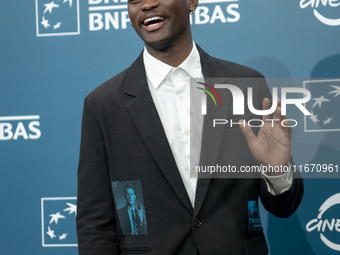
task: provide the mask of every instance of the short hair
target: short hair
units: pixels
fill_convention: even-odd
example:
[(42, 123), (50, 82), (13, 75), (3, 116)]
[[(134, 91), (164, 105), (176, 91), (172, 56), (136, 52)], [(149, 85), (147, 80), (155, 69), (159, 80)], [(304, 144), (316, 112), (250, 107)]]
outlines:
[(128, 185), (125, 185), (124, 190), (124, 195), (126, 195), (127, 191), (127, 189), (132, 189), (135, 195), (135, 192), (136, 194), (134, 186), (130, 184), (126, 184)]

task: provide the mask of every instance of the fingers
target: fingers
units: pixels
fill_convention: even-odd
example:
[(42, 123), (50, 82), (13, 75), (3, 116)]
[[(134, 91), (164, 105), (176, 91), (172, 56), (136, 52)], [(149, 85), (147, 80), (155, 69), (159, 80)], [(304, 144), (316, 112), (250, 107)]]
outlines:
[[(274, 112), (272, 114), (266, 115), (264, 115), (262, 119), (265, 123), (265, 121), (270, 119), (279, 120), (280, 122), (286, 119), (286, 117), (285, 115), (281, 115), (281, 106), (280, 99), (278, 98), (276, 99), (277, 103), (276, 108)], [(266, 97), (263, 101), (263, 110), (268, 110), (270, 107), (270, 100), (267, 98)], [(277, 121), (273, 122), (276, 123), (276, 122)]]
[(251, 128), (246, 121), (247, 120), (239, 120), (239, 122), (238, 123), (241, 128), (242, 131), (248, 143), (249, 147), (253, 144), (256, 138), (256, 137)]
[[(280, 100), (281, 99), (277, 98), (277, 105), (276, 109), (273, 114), (273, 118), (276, 119), (280, 119), (280, 121), (282, 116), (281, 113), (281, 107)], [(284, 118), (285, 120), (285, 115)]]
[(279, 125), (280, 127), (285, 133), (286, 134), (290, 136), (292, 132), (292, 129), (288, 121), (284, 121), (287, 119), (286, 115), (282, 115), (280, 101), (279, 97), (278, 99), (277, 108), (273, 114), (273, 119), (279, 119), (281, 124)]
[[(263, 101), (263, 110), (267, 110), (270, 109), (270, 100), (268, 98), (264, 98)], [(267, 119), (271, 119), (271, 114), (267, 114), (269, 115), (263, 115), (262, 120), (265, 121)]]
[(143, 217), (142, 213), (140, 209), (138, 209), (137, 212), (137, 216), (138, 216), (141, 223), (142, 225), (143, 221)]
[[(280, 121), (281, 122), (286, 119), (288, 118), (286, 116), (281, 114), (281, 107), (280, 100), (278, 97), (277, 102), (277, 107), (273, 114), (273, 119), (279, 119)], [(288, 124), (284, 124), (286, 125), (290, 125), (289, 124), (288, 122), (284, 122)]]

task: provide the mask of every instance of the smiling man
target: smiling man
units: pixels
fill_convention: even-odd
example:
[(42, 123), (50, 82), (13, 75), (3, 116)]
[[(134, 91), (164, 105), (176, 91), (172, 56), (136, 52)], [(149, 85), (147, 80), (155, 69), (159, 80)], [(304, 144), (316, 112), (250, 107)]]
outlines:
[[(234, 128), (213, 129), (208, 125), (209, 116), (204, 117), (190, 108), (190, 101), (201, 97), (201, 90), (195, 89), (190, 99), (190, 78), (205, 80), (216, 78), (227, 80), (233, 78), (264, 78), (261, 74), (249, 68), (211, 57), (192, 41), (189, 15), (197, 8), (198, 0), (128, 0), (128, 10), (132, 26), (145, 44), (144, 50), (131, 66), (97, 88), (86, 97), (84, 105), (78, 179), (77, 225), (79, 254), (140, 254), (209, 255), (213, 254), (254, 255), (268, 254), (268, 250), (261, 225), (258, 207), (259, 197), (267, 210), (279, 217), (288, 217), (297, 209), (303, 194), (303, 183), (294, 172), (280, 173), (276, 176), (262, 174), (255, 178), (190, 178), (190, 165), (197, 165), (203, 162), (223, 165), (232, 162), (239, 166), (256, 165), (287, 166), (291, 160), (291, 129), (267, 122), (255, 136), (250, 126), (240, 125)], [(121, 215), (113, 189), (114, 183), (132, 181), (140, 183), (144, 206), (145, 231), (141, 234), (126, 231), (120, 219)], [(246, 94), (248, 87), (254, 87), (253, 103), (255, 108), (269, 109), (269, 91), (264, 81), (255, 84), (238, 82), (237, 86)], [(272, 116), (264, 116), (264, 118), (283, 119), (279, 104)], [(221, 91), (222, 102), (231, 102), (230, 93)], [(134, 200), (134, 190), (126, 189), (127, 202)], [(195, 121), (195, 125), (190, 127), (190, 118)], [(246, 118), (254, 117), (248, 112)], [(209, 147), (209, 142), (213, 143), (215, 147)]]
[(191, 51), (193, 46), (188, 11), (193, 12), (197, 6), (197, 1), (142, 1), (137, 0), (133, 1), (129, 1), (128, 6), (129, 17), (136, 32), (145, 43), (148, 53), (157, 59), (171, 66), (177, 67), (184, 61)]

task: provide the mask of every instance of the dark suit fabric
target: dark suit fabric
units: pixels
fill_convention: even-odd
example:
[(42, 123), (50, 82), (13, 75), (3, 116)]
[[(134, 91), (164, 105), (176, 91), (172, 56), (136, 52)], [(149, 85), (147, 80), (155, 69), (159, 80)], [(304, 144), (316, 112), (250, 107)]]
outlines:
[[(262, 230), (252, 231), (248, 230), (248, 201), (254, 201), (260, 197), (265, 208), (277, 217), (288, 217), (295, 211), (301, 200), (303, 192), (303, 184), (301, 179), (295, 179), (290, 190), (278, 196), (271, 196), (262, 178), (250, 179), (232, 179), (204, 178), (198, 180), (194, 210), (191, 205), (147, 85), (142, 53), (129, 68), (98, 87), (86, 97), (84, 105), (78, 179), (78, 205), (77, 220), (78, 242), (80, 255), (93, 254), (152, 254), (197, 255), (216, 255), (220, 254), (243, 255), (259, 255), (268, 253), (266, 242)], [(208, 116), (204, 121), (203, 137), (214, 137), (213, 133), (219, 137), (214, 144), (214, 149), (207, 150), (209, 139), (202, 140), (201, 164), (241, 165), (248, 164), (258, 164), (251, 154), (245, 139), (239, 127), (232, 128), (222, 127), (217, 130), (207, 126)], [(145, 207), (145, 215), (147, 223), (147, 235), (123, 235), (118, 218), (118, 211), (115, 206), (111, 183), (113, 181), (137, 179), (141, 181)], [(206, 81), (210, 78), (221, 78), (227, 81), (232, 78), (263, 77), (258, 72), (240, 65), (211, 57), (198, 47), (204, 76)], [(262, 110), (262, 98), (271, 96), (265, 83), (251, 84), (245, 82), (237, 84), (246, 96), (247, 87), (254, 86), (254, 107)], [(221, 93), (222, 99), (226, 106), (225, 111), (232, 117), (231, 97), (229, 92)], [(246, 112), (247, 117), (251, 117), (252, 113)]]

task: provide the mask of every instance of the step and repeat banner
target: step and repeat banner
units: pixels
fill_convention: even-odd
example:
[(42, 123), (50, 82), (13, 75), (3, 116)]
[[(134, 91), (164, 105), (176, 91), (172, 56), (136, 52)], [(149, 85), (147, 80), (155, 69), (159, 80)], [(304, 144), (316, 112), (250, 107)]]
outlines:
[[(77, 200), (76, 196), (77, 182), (76, 178), (79, 152), (81, 118), (84, 97), (97, 86), (129, 66), (143, 49), (143, 43), (131, 27), (127, 11), (127, 0), (14, 0), (0, 2), (0, 28), (1, 36), (0, 59), (0, 207), (0, 253), (8, 255), (15, 254), (78, 254), (75, 224)], [(289, 219), (278, 219), (261, 209), (262, 222), (272, 255), (297, 254), (318, 254), (327, 255), (340, 254), (340, 168), (340, 0), (247, 1), (243, 0), (201, 0), (198, 8), (191, 18), (194, 41), (212, 56), (246, 65), (259, 71), (269, 78), (282, 78), (290, 85), (269, 83), (269, 87), (296, 87), (308, 90), (312, 99), (302, 105), (312, 114), (307, 116), (296, 105), (287, 109), (287, 117), (296, 121), (296, 125), (293, 129), (293, 158), (305, 178), (305, 195), (299, 208)], [(316, 177), (310, 173), (326, 173)]]

